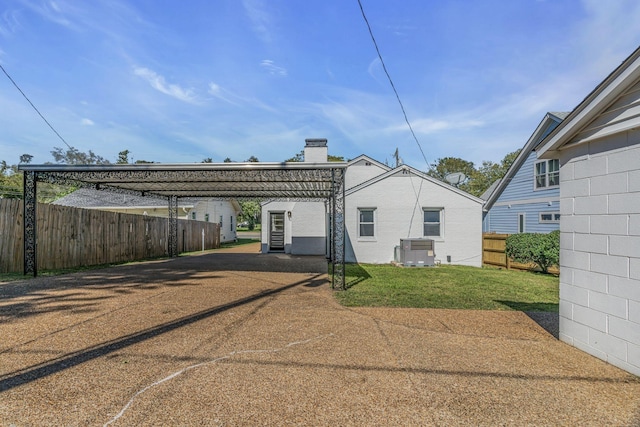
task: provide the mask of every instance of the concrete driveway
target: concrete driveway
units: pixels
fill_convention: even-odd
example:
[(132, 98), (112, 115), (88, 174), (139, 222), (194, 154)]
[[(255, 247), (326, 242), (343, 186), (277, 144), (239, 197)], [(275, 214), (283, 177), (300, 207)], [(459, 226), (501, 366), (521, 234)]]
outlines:
[(505, 312), (378, 308), (350, 309), (337, 304), (328, 285), (324, 258), (258, 255), (256, 245), (169, 260), (144, 263), (0, 285), (0, 426), (175, 425), (338, 425), (343, 426), (400, 425), (536, 425), (627, 426), (640, 425), (640, 379), (561, 343), (521, 312)]

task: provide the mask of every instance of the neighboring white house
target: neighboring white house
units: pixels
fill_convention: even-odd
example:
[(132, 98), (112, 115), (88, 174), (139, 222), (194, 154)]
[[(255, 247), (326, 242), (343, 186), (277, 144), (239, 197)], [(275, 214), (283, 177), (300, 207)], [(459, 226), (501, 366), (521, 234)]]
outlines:
[(220, 226), (220, 243), (229, 242), (237, 240), (237, 234), (236, 230), (237, 224), (237, 218), (242, 209), (236, 200), (204, 200), (198, 202), (187, 212), (187, 219), (208, 222), (217, 222)]
[[(106, 190), (99, 190), (84, 187), (80, 188), (69, 194), (59, 199), (55, 200), (52, 204), (71, 207), (87, 209), (93, 209), (105, 211), (168, 218), (169, 214), (169, 204), (167, 199), (163, 198), (148, 196), (143, 196), (125, 193), (119, 193)], [(187, 213), (198, 201), (191, 198), (178, 198), (178, 218), (183, 219), (187, 219)]]
[[(81, 188), (53, 202), (58, 205), (87, 209), (93, 209), (106, 211), (169, 218), (169, 204), (166, 198), (117, 193), (105, 190), (97, 190), (90, 188)], [(237, 240), (236, 230), (237, 217), (241, 210), (239, 203), (234, 200), (229, 201), (223, 200), (205, 200), (194, 198), (178, 198), (178, 218), (196, 220), (208, 222), (216, 222), (220, 224), (220, 242), (227, 242)]]
[(625, 370), (640, 376), (640, 49), (638, 49), (589, 94), (551, 134), (538, 149), (539, 158), (560, 158), (560, 229), (561, 233), (560, 274), (560, 339)]
[[(388, 263), (394, 260), (396, 248), (400, 243), (400, 239), (423, 238), (434, 240), (434, 257), (441, 262), (477, 266), (481, 266), (482, 252), (482, 200), (425, 174), (406, 165), (392, 168), (363, 155), (348, 163), (345, 178), (345, 257), (347, 262), (374, 263)], [(279, 251), (295, 254), (326, 254), (328, 222), (328, 208), (324, 202), (266, 202), (262, 208), (262, 252)], [(315, 140), (314, 145), (307, 144), (305, 148), (305, 161), (310, 158), (315, 162), (326, 162), (326, 139), (321, 143)]]

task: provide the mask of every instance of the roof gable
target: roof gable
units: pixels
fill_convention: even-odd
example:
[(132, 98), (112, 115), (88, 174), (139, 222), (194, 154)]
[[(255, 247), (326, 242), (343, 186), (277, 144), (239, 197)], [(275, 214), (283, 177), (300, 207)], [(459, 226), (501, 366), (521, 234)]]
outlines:
[(484, 210), (488, 211), (500, 196), (516, 174), (526, 161), (532, 151), (541, 144), (544, 139), (557, 128), (562, 121), (564, 117), (568, 117), (569, 113), (563, 112), (547, 112), (543, 118), (527, 141), (514, 161), (503, 177), (490, 194), (486, 200)]
[(362, 162), (368, 162), (378, 167), (387, 171), (391, 170), (392, 168), (366, 155), (363, 154), (351, 160), (347, 163), (347, 167)]
[[(569, 144), (576, 145), (587, 142), (593, 139), (624, 131), (638, 126), (638, 115), (631, 121), (627, 117), (618, 121), (616, 126), (598, 132), (596, 136), (591, 135), (575, 140), (576, 136), (596, 120), (605, 111), (612, 106), (635, 85), (640, 81), (640, 48), (638, 48), (619, 66), (596, 87), (570, 114), (563, 122), (537, 150), (540, 158), (552, 158), (558, 156), (558, 151)], [(633, 104), (638, 105), (640, 101), (636, 100)], [(615, 123), (616, 117), (610, 119)]]
[(377, 183), (392, 176), (400, 174), (407, 174), (407, 173), (451, 191), (478, 203), (483, 203), (483, 200), (437, 179), (427, 175), (420, 171), (407, 165), (401, 165), (354, 187), (346, 190), (345, 196), (347, 196)]

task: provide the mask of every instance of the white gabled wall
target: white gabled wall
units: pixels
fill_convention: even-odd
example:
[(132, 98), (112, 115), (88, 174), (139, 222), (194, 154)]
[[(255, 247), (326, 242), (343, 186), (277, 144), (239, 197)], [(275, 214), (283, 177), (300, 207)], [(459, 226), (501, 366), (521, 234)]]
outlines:
[(196, 215), (195, 221), (205, 221), (207, 213), (210, 216), (208, 222), (219, 223), (222, 216), (222, 224), (220, 230), (220, 242), (227, 242), (235, 241), (237, 238), (236, 226), (237, 228), (237, 214), (231, 202), (227, 201), (213, 200), (199, 201), (187, 214), (187, 219), (193, 219), (192, 214), (194, 211)]
[(284, 212), (285, 235), (284, 239), (285, 247), (285, 253), (290, 253), (296, 255), (324, 255), (326, 250), (326, 219), (324, 202), (270, 202), (262, 204), (262, 225), (261, 238), (262, 246), (261, 251), (265, 253), (269, 252), (270, 212)]
[(560, 198), (561, 212), (560, 339), (625, 370), (640, 376), (640, 130), (625, 132), (562, 151)]
[(390, 168), (384, 168), (376, 162), (365, 157), (359, 160), (356, 160), (350, 163), (346, 170), (345, 177), (345, 188), (349, 189), (374, 178), (390, 170)]
[(306, 202), (304, 203), (296, 203), (292, 210), (292, 218), (285, 221), (291, 221), (291, 253), (295, 255), (324, 255), (326, 252), (326, 241), (327, 237), (326, 222), (326, 210), (324, 202)]
[[(447, 263), (447, 255), (451, 256), (451, 263), (481, 267), (482, 258), (482, 208), (481, 203), (442, 186), (412, 174), (404, 174), (400, 171), (395, 174), (352, 193), (346, 197), (345, 222), (347, 233), (346, 256), (348, 262), (371, 263), (388, 263), (394, 260), (394, 248), (399, 245), (400, 238), (423, 238), (423, 208), (442, 208), (441, 237), (435, 239), (435, 255), (443, 264)], [(375, 231), (376, 235), (374, 239), (358, 237), (358, 208), (375, 208)]]

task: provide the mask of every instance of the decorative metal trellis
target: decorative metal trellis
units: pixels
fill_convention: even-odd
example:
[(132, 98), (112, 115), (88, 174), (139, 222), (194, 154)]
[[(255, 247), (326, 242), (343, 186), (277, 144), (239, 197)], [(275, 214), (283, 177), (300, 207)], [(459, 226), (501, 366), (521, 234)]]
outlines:
[(177, 234), (178, 199), (182, 197), (195, 197), (221, 199), (258, 199), (298, 201), (327, 200), (331, 208), (331, 229), (329, 235), (331, 239), (332, 288), (344, 290), (345, 234), (344, 211), (344, 174), (347, 163), (339, 162), (324, 163), (232, 163), (121, 165), (22, 165), (18, 168), (24, 172), (24, 274), (37, 274), (37, 251), (36, 206), (37, 182), (88, 187), (126, 193), (167, 198), (169, 207), (167, 252), (170, 257), (178, 256)]

